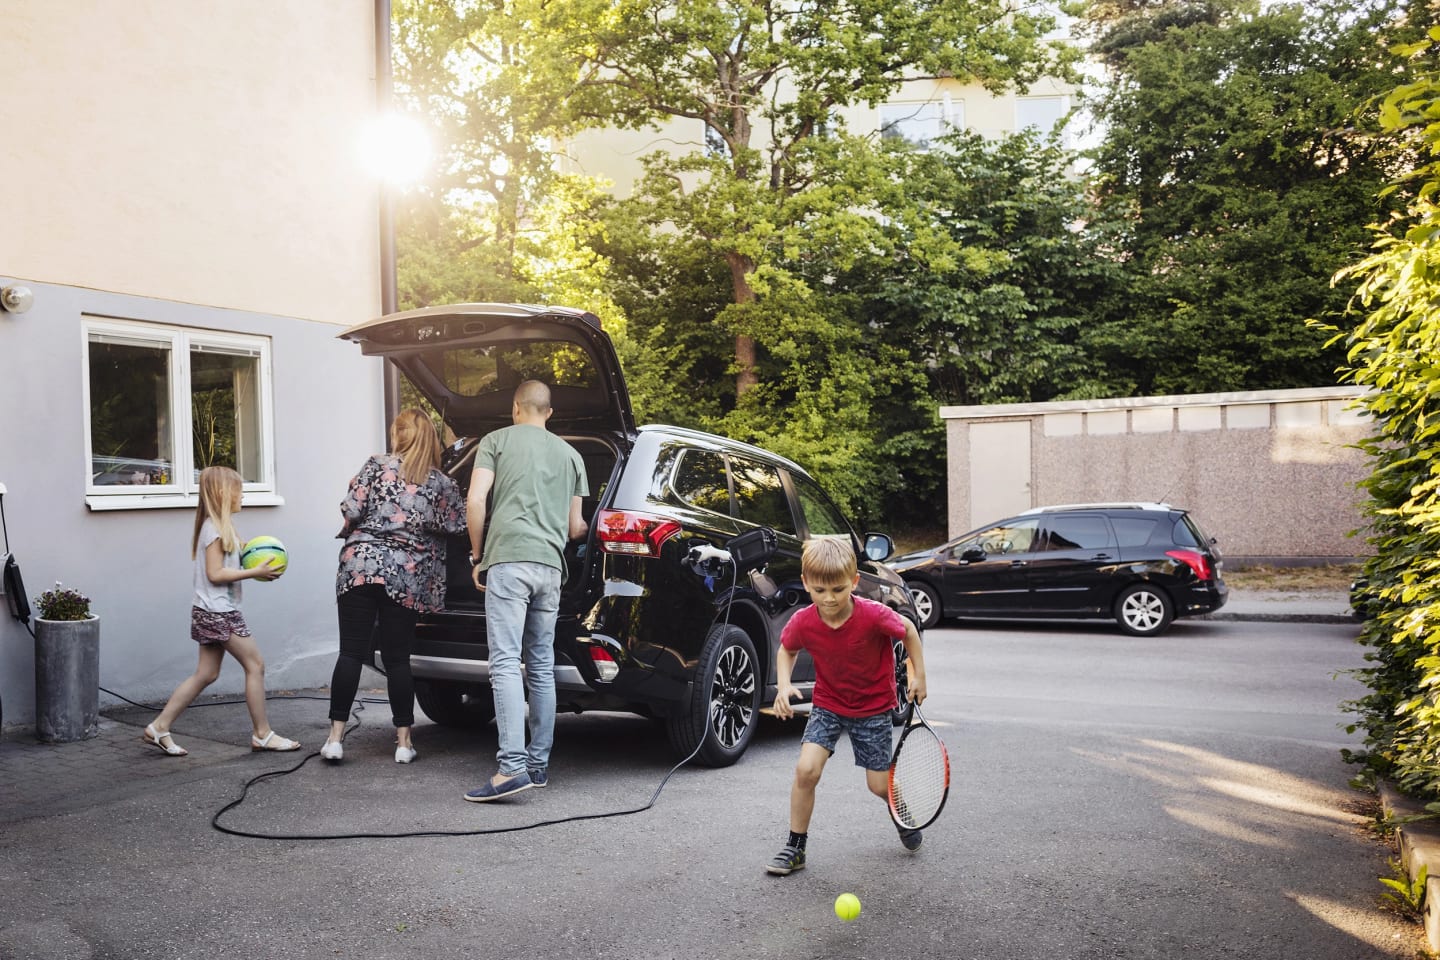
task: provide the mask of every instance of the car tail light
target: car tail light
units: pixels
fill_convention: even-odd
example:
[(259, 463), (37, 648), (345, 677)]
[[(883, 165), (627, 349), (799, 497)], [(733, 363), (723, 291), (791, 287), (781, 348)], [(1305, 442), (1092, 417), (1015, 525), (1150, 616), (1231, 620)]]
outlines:
[(596, 669), (598, 677), (601, 681), (609, 682), (615, 678), (619, 671), (619, 666), (610, 652), (603, 647), (592, 645), (589, 651), (592, 662)]
[(599, 512), (595, 520), (596, 538), (600, 549), (609, 553), (649, 557), (659, 556), (664, 542), (678, 533), (682, 528), (679, 522), (666, 517), (618, 510), (604, 510)]
[(1191, 569), (1199, 580), (1206, 581), (1212, 579), (1212, 573), (1209, 558), (1203, 554), (1195, 551), (1178, 549), (1165, 552), (1167, 556), (1183, 563)]

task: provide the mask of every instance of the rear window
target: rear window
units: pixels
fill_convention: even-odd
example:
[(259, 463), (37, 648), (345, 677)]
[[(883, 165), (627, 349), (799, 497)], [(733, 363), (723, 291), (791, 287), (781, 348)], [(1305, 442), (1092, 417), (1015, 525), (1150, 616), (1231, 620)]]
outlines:
[(1119, 546), (1124, 547), (1142, 546), (1149, 543), (1159, 521), (1152, 518), (1112, 518), (1112, 523)]
[(1210, 541), (1197, 524), (1188, 514), (1184, 514), (1177, 520), (1174, 530), (1174, 540), (1177, 545), (1195, 547), (1205, 547), (1209, 545)]
[(779, 532), (795, 535), (796, 527), (790, 511), (789, 503), (777, 469), (771, 465), (737, 458), (731, 458), (735, 499), (739, 518), (753, 524), (768, 526)]
[(726, 467), (724, 457), (712, 451), (696, 450), (686, 450), (675, 474), (674, 485), (676, 494), (688, 504), (728, 516), (731, 512)]
[(448, 349), (426, 354), (423, 359), (426, 366), (451, 392), (464, 397), (475, 397), (495, 393), (512, 394), (521, 382), (530, 379), (540, 380), (553, 386), (586, 388), (600, 385), (599, 373), (588, 354), (575, 343), (536, 341)]

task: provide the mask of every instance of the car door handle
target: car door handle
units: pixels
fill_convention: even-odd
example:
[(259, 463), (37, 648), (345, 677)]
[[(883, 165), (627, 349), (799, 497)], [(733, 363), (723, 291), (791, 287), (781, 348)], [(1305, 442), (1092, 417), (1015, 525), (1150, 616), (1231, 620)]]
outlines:
[(1028, 561), (1022, 560), (1016, 559), (1018, 560), (1012, 560), (1010, 564), (1012, 568), (1018, 568), (1028, 566)]
[(1107, 560), (1111, 559), (1111, 555), (1107, 553), (1098, 553), (1091, 557), (1092, 560)]

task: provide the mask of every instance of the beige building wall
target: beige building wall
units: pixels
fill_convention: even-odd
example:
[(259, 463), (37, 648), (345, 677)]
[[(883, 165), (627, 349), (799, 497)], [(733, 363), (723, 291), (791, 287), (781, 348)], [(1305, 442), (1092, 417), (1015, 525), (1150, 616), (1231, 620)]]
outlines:
[[(363, 165), (358, 142), (375, 109), (373, 7), (362, 0), (62, 0), (0, 0), (0, 168), (5, 174), (4, 216), (0, 221), (0, 274), (345, 325), (378, 314), (378, 187)], [(341, 288), (316, 278), (347, 277)]]
[[(1371, 424), (1354, 405), (1360, 389), (1340, 387), (1086, 401), (940, 408), (947, 426), (949, 477), (949, 535), (953, 537), (1031, 506), (1103, 501), (1162, 501), (1191, 510), (1228, 557), (1293, 561), (1346, 560), (1371, 553), (1363, 538), (1347, 535), (1364, 524), (1360, 508), (1365, 496), (1355, 485), (1370, 473), (1368, 461), (1353, 445), (1371, 435)], [(1014, 470), (1016, 442), (1027, 446), (1028, 462), (1021, 471)], [(985, 511), (1002, 500), (1009, 508), (999, 513)]]
[[(996, 96), (977, 84), (931, 79), (905, 82), (883, 105), (857, 105), (841, 112), (849, 132), (856, 134), (879, 134), (888, 108), (920, 107), (935, 103), (949, 123), (993, 139), (1015, 131), (1025, 122), (1027, 103), (1047, 99), (1067, 110), (1074, 105), (1073, 90), (1048, 78), (1035, 83), (1026, 93)], [(691, 153), (704, 146), (704, 126), (700, 120), (671, 120), (656, 127), (636, 131), (611, 129), (586, 131), (559, 149), (559, 165), (563, 171), (597, 177), (612, 185), (615, 196), (628, 197), (642, 171), (641, 158), (656, 152)], [(757, 149), (765, 148), (763, 128), (756, 126), (751, 146)]]

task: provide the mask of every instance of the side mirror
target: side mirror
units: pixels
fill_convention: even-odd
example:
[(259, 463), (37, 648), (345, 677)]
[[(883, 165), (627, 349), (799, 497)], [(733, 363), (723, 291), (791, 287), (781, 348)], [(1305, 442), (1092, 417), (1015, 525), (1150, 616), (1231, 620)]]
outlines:
[(881, 533), (866, 533), (864, 541), (864, 553), (867, 558), (876, 562), (884, 561), (894, 553), (894, 542), (888, 535)]
[(983, 549), (976, 547), (971, 547), (964, 550), (960, 555), (960, 559), (965, 562), (976, 562), (985, 560), (987, 555)]

